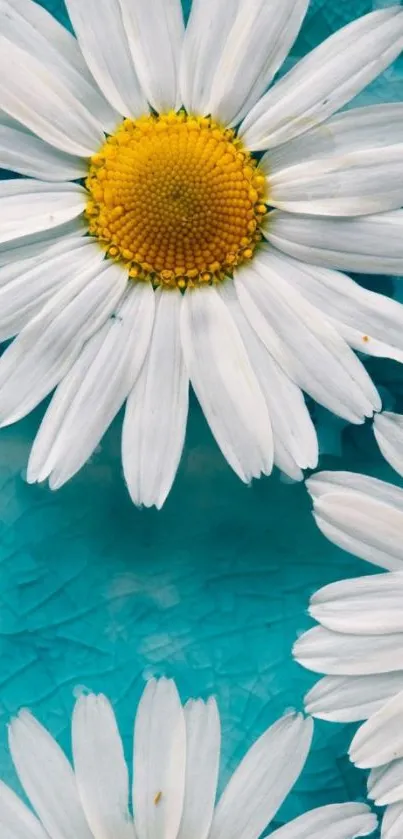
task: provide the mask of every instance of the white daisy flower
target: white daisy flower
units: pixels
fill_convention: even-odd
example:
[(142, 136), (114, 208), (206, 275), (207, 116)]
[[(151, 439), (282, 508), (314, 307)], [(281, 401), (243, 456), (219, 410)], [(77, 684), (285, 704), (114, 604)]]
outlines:
[[(9, 741), (12, 758), (20, 780), (37, 818), (7, 786), (0, 784), (0, 825), (3, 839), (168, 839), (257, 839), (277, 812), (303, 768), (310, 748), (313, 728), (311, 719), (295, 713), (286, 714), (258, 739), (241, 762), (215, 806), (220, 753), (220, 719), (214, 699), (189, 701), (183, 708), (173, 681), (162, 679), (149, 681), (140, 700), (135, 722), (132, 802), (134, 819), (129, 811), (129, 775), (113, 710), (105, 696), (86, 695), (77, 700), (72, 719), (72, 746), (74, 769), (50, 734), (27, 712), (22, 712), (9, 726)], [(270, 834), (277, 839), (324, 839), (351, 839), (371, 833), (376, 828), (376, 818), (365, 804), (347, 803), (321, 807), (307, 813)]]
[[(52, 488), (60, 487), (82, 467), (125, 402), (122, 455), (125, 478), (134, 503), (161, 507), (173, 482), (184, 444), (190, 380), (216, 441), (231, 467), (246, 482), (277, 466), (292, 478), (301, 479), (303, 469), (317, 465), (317, 437), (301, 391), (350, 422), (360, 423), (381, 409), (380, 397), (353, 349), (403, 361), (403, 309), (397, 302), (365, 290), (336, 269), (403, 274), (403, 104), (359, 108), (332, 117), (396, 58), (403, 46), (403, 11), (399, 5), (372, 12), (336, 32), (266, 91), (295, 41), (310, 0), (194, 0), (186, 30), (179, 0), (66, 0), (77, 41), (33, 0), (0, 0), (0, 165), (26, 177), (0, 181), (0, 341), (15, 337), (0, 361), (0, 426), (18, 421), (57, 388), (33, 446), (28, 468), (28, 482), (48, 480)], [(258, 164), (255, 152), (266, 151)]]
[(366, 720), (353, 739), (349, 752), (351, 760), (360, 768), (371, 769), (368, 780), (368, 793), (378, 806), (387, 806), (382, 824), (382, 839), (400, 839), (403, 834), (403, 572), (392, 572), (368, 577), (345, 580), (326, 586), (314, 594), (310, 602), (309, 613), (321, 624), (303, 635), (295, 644), (294, 654), (299, 663), (313, 671), (326, 674), (305, 697), (306, 710), (316, 717), (338, 722), (353, 722)]

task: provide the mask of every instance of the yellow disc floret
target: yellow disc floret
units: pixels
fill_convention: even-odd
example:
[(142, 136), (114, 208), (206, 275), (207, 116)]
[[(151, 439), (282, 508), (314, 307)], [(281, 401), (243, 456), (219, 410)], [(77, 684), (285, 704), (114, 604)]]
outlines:
[(267, 209), (264, 203), (265, 178), (248, 152), (232, 130), (224, 129), (210, 118), (196, 118), (180, 112), (125, 121), (92, 158), (86, 184), (89, 194), (86, 210), (90, 233), (98, 239), (111, 258), (124, 262), (133, 278), (151, 279), (154, 285), (183, 287), (219, 281), (232, 273), (234, 267), (246, 259), (250, 259), (260, 238), (258, 226)]

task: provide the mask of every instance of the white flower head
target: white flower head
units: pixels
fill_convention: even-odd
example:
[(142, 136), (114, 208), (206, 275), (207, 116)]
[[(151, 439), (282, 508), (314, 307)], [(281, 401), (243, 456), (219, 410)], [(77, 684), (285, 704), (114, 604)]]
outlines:
[(336, 32), (269, 88), (296, 39), (310, 0), (194, 0), (186, 29), (179, 0), (66, 0), (76, 39), (33, 0), (0, 0), (0, 165), (25, 177), (0, 181), (0, 340), (15, 338), (0, 360), (0, 426), (18, 421), (56, 389), (33, 446), (27, 473), (28, 482), (48, 480), (52, 489), (60, 487), (85, 464), (120, 408), (125, 404), (122, 444), (123, 471), (134, 503), (161, 507), (173, 483), (184, 445), (190, 382), (222, 453), (243, 482), (270, 472), (274, 464), (296, 481), (317, 464), (318, 440), (302, 392), (350, 422), (361, 423), (381, 408), (380, 396), (353, 350), (403, 360), (403, 309), (399, 303), (364, 289), (340, 271), (403, 273), (403, 104), (368, 106), (332, 116), (393, 62), (403, 47), (403, 10), (397, 5), (373, 11)]
[[(316, 673), (326, 674), (305, 696), (306, 711), (316, 717), (336, 722), (354, 722), (366, 720), (361, 726), (352, 741), (349, 752), (350, 758), (358, 767), (371, 770), (368, 780), (368, 793), (378, 806), (387, 806), (382, 824), (382, 839), (401, 839), (403, 826), (403, 571), (393, 571), (333, 583), (317, 591), (310, 600), (309, 613), (320, 624), (302, 635), (294, 646), (294, 656), (300, 664)], [(392, 502), (399, 497), (403, 505), (403, 491), (370, 478), (365, 479), (373, 491), (366, 496), (357, 492), (358, 481), (365, 480), (363, 476), (354, 476), (355, 486), (348, 480), (345, 492), (342, 487), (343, 473), (323, 473), (318, 480), (323, 489), (327, 482), (328, 491), (324, 498), (325, 504), (317, 514), (325, 519), (324, 531), (335, 541), (353, 552), (357, 549), (359, 555), (386, 566), (396, 555), (398, 540), (402, 541), (402, 525), (398, 526), (394, 515), (403, 515)]]
[[(105, 696), (84, 695), (77, 701), (72, 718), (72, 745), (74, 769), (50, 734), (27, 712), (23, 712), (10, 724), (9, 737), (11, 753), (19, 778), (36, 815), (4, 784), (0, 784), (0, 825), (2, 839), (154, 839), (258, 839), (280, 807), (304, 766), (312, 740), (312, 720), (295, 713), (288, 713), (261, 735), (242, 760), (216, 805), (216, 797), (220, 750), (220, 719), (215, 701), (189, 701), (183, 708), (173, 681), (163, 679), (147, 683), (138, 708), (135, 722), (132, 803), (134, 818), (129, 805), (129, 775), (113, 710)], [(348, 803), (324, 806), (305, 814), (270, 834), (277, 839), (352, 839), (372, 833), (378, 821), (365, 804)]]

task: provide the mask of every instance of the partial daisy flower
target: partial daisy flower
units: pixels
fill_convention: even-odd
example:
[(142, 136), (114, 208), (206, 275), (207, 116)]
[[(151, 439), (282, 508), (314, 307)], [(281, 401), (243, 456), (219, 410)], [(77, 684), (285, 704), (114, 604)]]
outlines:
[[(215, 806), (220, 754), (220, 721), (215, 699), (189, 701), (183, 708), (172, 680), (149, 681), (140, 701), (135, 720), (132, 797), (134, 817), (130, 814), (129, 775), (113, 710), (105, 696), (86, 695), (77, 700), (72, 719), (72, 746), (74, 769), (50, 734), (27, 712), (21, 712), (9, 727), (9, 741), (12, 758), (22, 785), (37, 816), (4, 784), (0, 784), (0, 826), (6, 839), (139, 839), (245, 839), (257, 839), (277, 812), (302, 770), (310, 748), (313, 729), (312, 720), (296, 713), (286, 714), (260, 737), (245, 756)], [(305, 814), (270, 834), (278, 839), (323, 839), (324, 833), (333, 839), (351, 839), (371, 833), (376, 827), (376, 818), (365, 804), (347, 803), (321, 807)]]
[(184, 443), (190, 381), (222, 453), (243, 482), (271, 472), (273, 463), (294, 480), (317, 463), (318, 443), (302, 391), (346, 420), (359, 424), (381, 408), (380, 396), (353, 350), (403, 360), (403, 307), (392, 299), (365, 290), (339, 271), (403, 273), (403, 104), (359, 108), (332, 116), (398, 57), (403, 45), (403, 10), (397, 5), (367, 14), (330, 36), (265, 93), (295, 42), (310, 0), (194, 1), (186, 30), (180, 0), (65, 0), (76, 39), (33, 0), (0, 0), (0, 165), (25, 177), (0, 182), (0, 341), (16, 337), (0, 360), (0, 426), (20, 420), (56, 388), (36, 439), (28, 465), (27, 482), (48, 481), (53, 490), (61, 486), (82, 467), (125, 402), (121, 459), (128, 488), (134, 503), (161, 507), (174, 481)]
[(315, 474), (305, 482), (313, 502), (313, 513), (317, 526), (327, 538), (343, 549), (363, 559), (388, 570), (401, 570), (403, 566), (403, 489), (394, 485), (366, 475), (342, 471), (324, 471)]
[(357, 767), (371, 770), (368, 780), (368, 794), (378, 806), (387, 806), (382, 824), (382, 839), (401, 839), (403, 832), (403, 572), (392, 572), (342, 581), (324, 587), (312, 596), (308, 613), (321, 624), (303, 635), (294, 646), (294, 655), (301, 665), (315, 672), (328, 674), (309, 691), (305, 698), (306, 711), (316, 717), (337, 722), (355, 722), (365, 720), (354, 737), (349, 750), (350, 757)]

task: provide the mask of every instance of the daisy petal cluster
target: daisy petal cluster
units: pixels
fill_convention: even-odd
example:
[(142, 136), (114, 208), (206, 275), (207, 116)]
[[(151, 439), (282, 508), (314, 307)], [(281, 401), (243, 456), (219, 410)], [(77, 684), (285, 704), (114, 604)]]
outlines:
[(318, 442), (303, 392), (349, 422), (360, 423), (381, 409), (380, 397), (355, 351), (403, 360), (403, 310), (401, 304), (359, 286), (342, 271), (403, 273), (403, 106), (398, 104), (361, 108), (335, 114), (396, 58), (403, 47), (403, 10), (397, 5), (369, 13), (336, 32), (271, 86), (298, 34), (310, 0), (193, 1), (186, 28), (180, 0), (66, 0), (75, 37), (33, 0), (0, 0), (0, 165), (23, 177), (0, 181), (0, 340), (14, 339), (0, 359), (0, 426), (18, 421), (55, 390), (34, 443), (26, 476), (30, 483), (47, 480), (54, 490), (70, 479), (91, 456), (116, 414), (125, 405), (122, 440), (123, 472), (134, 503), (161, 507), (172, 486), (184, 446), (190, 383), (225, 459), (244, 482), (271, 472), (274, 464), (296, 481), (317, 464)]
[[(305, 696), (306, 711), (314, 716), (334, 722), (363, 722), (352, 741), (349, 752), (350, 758), (358, 768), (371, 770), (368, 779), (368, 795), (377, 805), (386, 807), (382, 823), (382, 839), (402, 839), (403, 824), (403, 570), (391, 570), (385, 573), (339, 581), (317, 591), (310, 600), (309, 613), (320, 624), (301, 636), (294, 646), (294, 655), (300, 664), (316, 673), (326, 674)], [(326, 536), (341, 547), (386, 569), (402, 568), (403, 489), (359, 474), (323, 472), (308, 480), (308, 488), (314, 500), (314, 515), (319, 526)]]
[[(48, 732), (27, 712), (22, 712), (8, 727), (11, 755), (22, 785), (36, 815), (4, 784), (0, 784), (0, 826), (7, 839), (108, 839), (146, 839), (151, 836), (162, 839), (257, 839), (277, 812), (304, 767), (312, 737), (312, 720), (295, 713), (288, 713), (261, 735), (239, 765), (216, 805), (216, 798), (220, 753), (220, 721), (215, 699), (189, 701), (183, 708), (173, 681), (162, 679), (147, 684), (137, 710), (134, 733), (133, 780), (132, 796), (134, 819), (129, 808), (129, 775), (113, 709), (104, 695), (84, 695), (77, 701), (72, 718), (72, 748), (74, 769)], [(305, 814), (270, 834), (278, 839), (323, 839), (324, 832), (333, 839), (349, 839), (370, 834), (376, 828), (376, 818), (365, 804), (347, 803), (321, 807)]]

